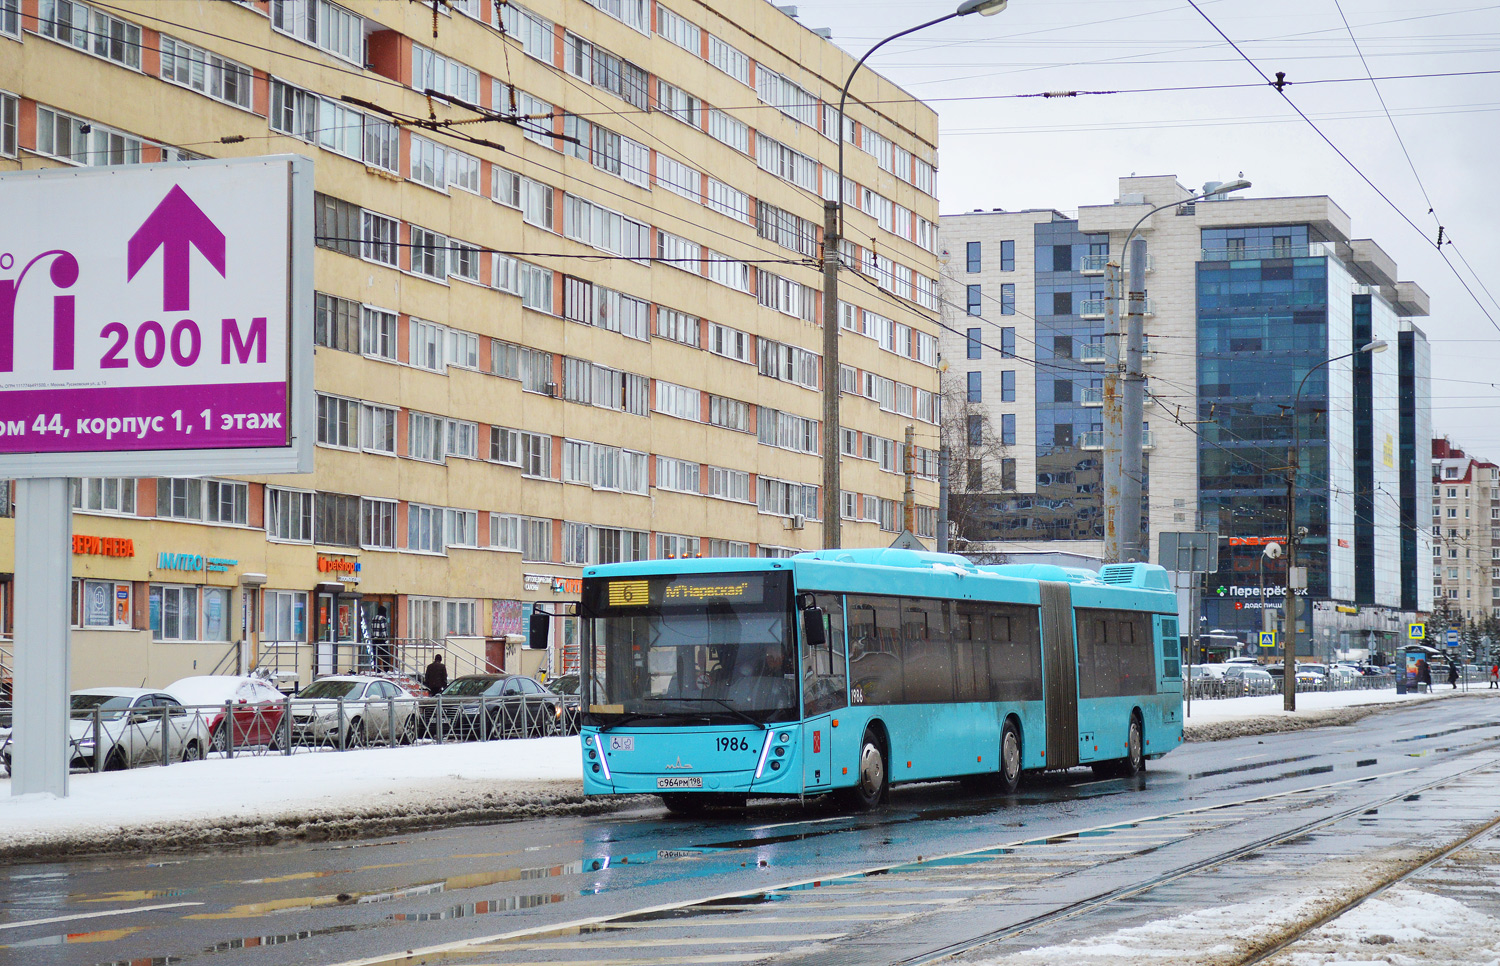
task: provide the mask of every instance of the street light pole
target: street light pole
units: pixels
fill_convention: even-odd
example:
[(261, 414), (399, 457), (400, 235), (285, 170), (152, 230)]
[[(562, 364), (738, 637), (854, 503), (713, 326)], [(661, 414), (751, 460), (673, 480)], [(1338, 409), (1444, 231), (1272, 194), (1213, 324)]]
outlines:
[(1379, 353), (1389, 347), (1384, 340), (1375, 340), (1353, 351), (1329, 358), (1310, 368), (1299, 383), (1291, 412), (1293, 432), (1293, 445), (1288, 451), (1287, 470), (1287, 562), (1285, 591), (1283, 603), (1286, 645), (1284, 651), (1283, 675), (1284, 711), (1295, 711), (1295, 659), (1297, 602), (1295, 595), (1297, 549), (1301, 533), (1296, 528), (1296, 477), (1300, 468), (1300, 434), (1299, 411), (1301, 394), (1309, 377), (1319, 369), (1362, 353)]
[(1131, 246), (1145, 220), (1165, 209), (1251, 187), (1251, 182), (1241, 178), (1189, 197), (1152, 208), (1137, 220), (1120, 251), (1130, 259), (1129, 286), (1123, 333), (1118, 305), (1121, 260), (1112, 257), (1106, 268), (1108, 282), (1106, 320), (1112, 331), (1106, 338), (1105, 361), (1103, 459), (1105, 530), (1104, 560), (1110, 563), (1149, 559), (1149, 549), (1142, 540), (1140, 525), (1142, 463), (1141, 428), (1144, 418), (1144, 377), (1142, 372), (1145, 248), (1144, 240), (1132, 251)]
[(839, 353), (839, 263), (843, 224), (845, 111), (849, 89), (858, 71), (875, 51), (892, 41), (943, 22), (977, 13), (986, 17), (1006, 9), (1008, 0), (966, 0), (955, 11), (891, 35), (872, 46), (856, 62), (841, 89), (838, 111), (837, 150), (837, 184), (834, 199), (826, 200), (822, 267), (823, 275), (823, 518), (823, 548), (832, 550), (841, 547), (841, 399)]

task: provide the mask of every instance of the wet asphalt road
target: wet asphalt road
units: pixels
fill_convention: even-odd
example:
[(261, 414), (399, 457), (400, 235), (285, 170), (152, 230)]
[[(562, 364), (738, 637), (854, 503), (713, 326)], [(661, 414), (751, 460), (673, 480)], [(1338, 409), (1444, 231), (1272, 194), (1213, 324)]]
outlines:
[[(755, 895), (782, 886), (1030, 839), (1043, 846), (1049, 837), (1297, 790), (1334, 786), (1315, 795), (1330, 810), (1381, 789), (1415, 785), (1489, 759), (1500, 750), (1500, 700), (1480, 694), (1368, 717), (1356, 725), (1182, 746), (1135, 779), (1096, 780), (1086, 768), (1034, 779), (1015, 797), (975, 795), (950, 782), (894, 789), (889, 805), (870, 815), (848, 816), (826, 806), (765, 803), (689, 821), (672, 817), (650, 800), (631, 810), (601, 816), (539, 819), (390, 837), (364, 842), (21, 864), (0, 871), (0, 964), (177, 963), (330, 964), (524, 929), (739, 894)], [(1307, 807), (1307, 799), (1294, 795), (1253, 805), (1262, 824)], [(669, 962), (673, 957), (648, 946), (648, 951), (579, 958), (578, 962)], [(877, 903), (843, 903), (830, 918), (877, 919), (887, 911)], [(537, 961), (533, 952), (475, 958), (487, 962)], [(867, 949), (853, 961), (878, 961), (882, 956)], [(1423, 822), (1422, 805), (1412, 804), (1411, 822)], [(796, 936), (820, 937), (816, 927), (802, 926)], [(759, 900), (725, 900), (746, 909)], [(730, 961), (687, 957), (678, 962)]]

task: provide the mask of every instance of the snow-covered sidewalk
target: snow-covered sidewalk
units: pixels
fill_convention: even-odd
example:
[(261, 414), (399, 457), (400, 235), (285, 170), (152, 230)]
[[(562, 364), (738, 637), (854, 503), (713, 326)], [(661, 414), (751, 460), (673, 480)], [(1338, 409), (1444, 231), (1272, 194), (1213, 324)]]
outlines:
[[(194, 845), (250, 843), (297, 837), (331, 838), (384, 833), (430, 825), (569, 810), (613, 807), (607, 802), (584, 803), (581, 788), (581, 756), (576, 736), (300, 754), (247, 756), (99, 774), (73, 773), (67, 799), (10, 795), (10, 779), (0, 779), (0, 858), (72, 850), (107, 851)], [(1465, 694), (1441, 686), (1431, 694), (1397, 695), (1394, 690), (1300, 693), (1297, 713), (1284, 713), (1280, 695), (1195, 701), (1186, 728), (1191, 740), (1213, 740), (1234, 735), (1338, 723), (1369, 712), (1368, 706), (1436, 700)]]

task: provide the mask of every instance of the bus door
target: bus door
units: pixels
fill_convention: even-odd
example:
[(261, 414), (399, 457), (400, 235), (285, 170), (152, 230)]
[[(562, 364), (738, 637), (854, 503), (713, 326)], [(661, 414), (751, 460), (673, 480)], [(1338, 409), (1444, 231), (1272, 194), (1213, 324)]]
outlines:
[(800, 662), (803, 691), (803, 719), (801, 741), (803, 768), (803, 786), (810, 789), (830, 786), (833, 777), (832, 722), (838, 711), (847, 705), (846, 648), (844, 611), (842, 597), (831, 594), (814, 595), (814, 605), (822, 610), (825, 641), (820, 645), (811, 644), (800, 621), (797, 629), (800, 642)]
[(1078, 764), (1078, 674), (1070, 584), (1043, 580), (1040, 584), (1041, 602), (1041, 631), (1044, 671), (1047, 768), (1067, 768)]

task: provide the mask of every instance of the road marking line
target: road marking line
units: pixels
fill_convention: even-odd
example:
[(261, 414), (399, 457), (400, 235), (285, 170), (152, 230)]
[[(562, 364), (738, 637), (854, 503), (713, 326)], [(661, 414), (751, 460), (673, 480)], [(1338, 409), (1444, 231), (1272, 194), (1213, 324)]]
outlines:
[(802, 825), (819, 824), (840, 821), (851, 821), (851, 816), (837, 816), (828, 818), (809, 820), (795, 821), (749, 827), (747, 827), (747, 831), (760, 831)]
[(780, 936), (741, 936), (660, 938), (637, 940), (625, 940), (614, 937), (601, 938), (593, 941), (541, 942), (525, 942), (490, 944), (474, 947), (474, 952), (511, 951), (581, 950), (608, 946), (617, 948), (704, 945), (735, 943), (764, 945), (792, 941), (822, 941), (840, 938), (848, 933), (826, 933), (822, 934), (803, 934)]
[(97, 918), (191, 906), (202, 906), (202, 902), (185, 901), (181, 902), (86, 913), (82, 913), (18, 922), (0, 924), (0, 930), (6, 930), (76, 920)]

